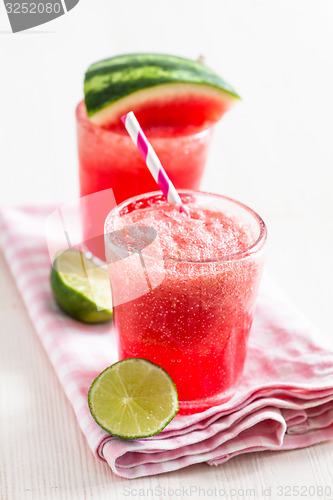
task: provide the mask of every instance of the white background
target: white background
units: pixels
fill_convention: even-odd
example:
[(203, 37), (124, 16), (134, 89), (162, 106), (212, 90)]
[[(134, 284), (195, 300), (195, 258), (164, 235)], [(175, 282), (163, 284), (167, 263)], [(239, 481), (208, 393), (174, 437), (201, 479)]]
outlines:
[[(78, 195), (78, 188), (74, 108), (83, 95), (83, 75), (90, 62), (120, 53), (148, 51), (172, 53), (191, 58), (204, 56), (207, 64), (217, 71), (237, 89), (244, 100), (217, 125), (202, 188), (236, 198), (258, 211), (268, 225), (269, 240), (266, 270), (285, 290), (300, 309), (314, 322), (333, 345), (332, 321), (333, 237), (332, 225), (333, 205), (333, 2), (329, 0), (170, 0), (166, 2), (155, 0), (81, 0), (75, 9), (54, 21), (23, 33), (11, 34), (2, 2), (0, 9), (0, 204), (46, 203), (52, 201), (70, 201)], [(278, 471), (284, 459), (270, 457)], [(70, 438), (76, 447), (75, 424), (73, 420)], [(50, 365), (44, 362), (45, 377), (52, 377)], [(251, 464), (251, 458), (246, 457), (234, 464)], [(197, 469), (205, 482), (205, 470)], [(41, 498), (48, 498), (46, 488)], [(11, 283), (12, 294), (17, 293)]]

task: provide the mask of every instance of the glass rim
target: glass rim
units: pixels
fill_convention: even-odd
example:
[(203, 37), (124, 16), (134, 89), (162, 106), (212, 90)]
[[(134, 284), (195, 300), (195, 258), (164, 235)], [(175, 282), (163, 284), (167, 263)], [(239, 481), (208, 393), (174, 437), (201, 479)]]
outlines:
[[(259, 228), (259, 234), (255, 241), (249, 246), (242, 250), (216, 258), (202, 259), (186, 259), (161, 256), (147, 255), (145, 256), (159, 260), (168, 261), (176, 263), (190, 263), (195, 264), (214, 263), (243, 260), (252, 256), (260, 251), (263, 247), (267, 238), (267, 228), (262, 218), (252, 209), (243, 203), (220, 194), (188, 189), (180, 189), (176, 191), (181, 195), (202, 195), (224, 200), (240, 207), (252, 216), (258, 224)], [(166, 205), (168, 204), (161, 191), (154, 191), (135, 196), (123, 201), (109, 212), (105, 220), (104, 231), (105, 237), (109, 232), (106, 227), (107, 223), (110, 217), (119, 216), (121, 217), (120, 213), (123, 208), (128, 205), (144, 199), (157, 198), (164, 200)]]
[[(94, 132), (97, 130), (106, 137), (121, 137), (132, 142), (129, 136), (124, 129), (124, 133), (116, 130), (109, 130), (98, 125), (89, 120), (86, 114), (82, 114), (82, 109), (85, 109), (85, 103), (83, 98), (76, 106), (75, 111), (76, 122), (79, 123), (89, 131)], [(177, 139), (180, 137), (196, 137), (200, 138), (202, 136), (208, 135), (212, 130), (215, 124), (216, 123), (210, 123), (209, 125), (203, 128), (187, 133), (178, 133), (174, 135), (166, 135), (158, 134), (151, 136), (148, 130), (147, 135), (152, 141), (157, 140), (169, 140)]]

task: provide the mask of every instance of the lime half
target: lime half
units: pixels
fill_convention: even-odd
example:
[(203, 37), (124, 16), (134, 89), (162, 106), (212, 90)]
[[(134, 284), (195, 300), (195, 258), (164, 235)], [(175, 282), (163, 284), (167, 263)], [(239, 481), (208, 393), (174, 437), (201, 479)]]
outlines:
[(95, 379), (90, 388), (88, 396), (89, 407), (92, 415), (96, 422), (109, 433), (115, 436), (127, 439), (145, 438), (160, 433), (174, 417), (178, 411), (178, 397), (175, 385), (171, 377), (164, 369), (148, 360), (140, 358), (128, 358), (112, 365), (106, 369)]
[(113, 318), (110, 285), (107, 270), (96, 265), (94, 261), (86, 258), (82, 252), (73, 248), (64, 251), (58, 254), (53, 264), (50, 278), (52, 290), (56, 301), (60, 308), (70, 316), (80, 321), (87, 323), (97, 323), (109, 321)]

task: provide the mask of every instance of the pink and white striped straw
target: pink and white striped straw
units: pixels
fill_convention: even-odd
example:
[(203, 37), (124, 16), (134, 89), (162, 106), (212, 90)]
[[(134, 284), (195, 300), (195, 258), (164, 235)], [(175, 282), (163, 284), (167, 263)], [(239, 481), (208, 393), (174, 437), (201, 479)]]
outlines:
[(167, 201), (172, 205), (179, 206), (180, 210), (186, 212), (180, 197), (174, 186), (170, 180), (153, 148), (149, 142), (133, 112), (132, 111), (121, 117), (121, 119), (126, 129), (134, 143), (137, 147), (145, 162), (155, 181), (158, 185)]

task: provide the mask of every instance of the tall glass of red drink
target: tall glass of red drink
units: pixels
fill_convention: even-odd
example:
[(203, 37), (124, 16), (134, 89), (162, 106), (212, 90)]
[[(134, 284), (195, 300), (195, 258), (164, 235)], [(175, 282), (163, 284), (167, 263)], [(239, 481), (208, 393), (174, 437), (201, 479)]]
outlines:
[[(146, 358), (160, 365), (169, 372), (175, 382), (179, 396), (181, 413), (189, 413), (199, 411), (221, 403), (232, 396), (242, 375), (247, 346), (262, 269), (267, 228), (261, 218), (252, 210), (239, 202), (217, 195), (186, 190), (179, 190), (183, 203), (187, 206), (188, 215), (169, 205), (160, 192), (150, 193), (127, 200), (112, 210), (107, 218), (105, 226), (105, 243), (114, 307), (114, 318), (118, 339), (119, 358), (138, 357)], [(138, 232), (137, 247), (133, 233), (136, 227)], [(148, 235), (144, 244), (144, 234)]]
[[(87, 117), (84, 100), (77, 106), (76, 113), (79, 165), (80, 193), (81, 197), (112, 188), (117, 204), (131, 197), (154, 190), (156, 185), (137, 149), (132, 142), (126, 131), (121, 128), (113, 129), (106, 129), (91, 122)], [(151, 127), (145, 130), (147, 136), (176, 188), (198, 189), (202, 176), (212, 135), (213, 125), (190, 133), (187, 127), (187, 133), (178, 131), (172, 127)], [(83, 210), (83, 238), (87, 246), (92, 253), (101, 259), (105, 260), (104, 240), (104, 225), (105, 219), (110, 210), (110, 205), (107, 197), (101, 197), (101, 203), (95, 203), (94, 210)], [(95, 234), (100, 234), (102, 238), (96, 238)]]

